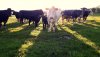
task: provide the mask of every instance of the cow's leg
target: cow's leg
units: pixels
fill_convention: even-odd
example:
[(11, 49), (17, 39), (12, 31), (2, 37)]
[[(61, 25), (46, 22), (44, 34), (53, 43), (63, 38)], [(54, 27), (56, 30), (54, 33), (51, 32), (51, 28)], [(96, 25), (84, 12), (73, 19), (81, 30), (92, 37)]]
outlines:
[(73, 23), (76, 23), (76, 18), (73, 18)]
[(8, 20), (4, 21), (4, 28), (6, 28), (6, 25), (7, 21)]
[(23, 17), (21, 20), (22, 25), (23, 24), (25, 19)]
[(68, 18), (68, 22), (70, 22), (70, 18)]
[(24, 24), (23, 23), (23, 18), (21, 18), (20, 21), (20, 23)]
[(78, 17), (78, 21), (80, 24), (81, 21), (81, 17)]
[(46, 29), (47, 28), (47, 24), (43, 24), (46, 26), (44, 28)]
[(22, 25), (24, 23), (23, 20), (25, 19), (21, 19)]
[(64, 25), (64, 17), (62, 17), (62, 25)]
[(25, 23), (25, 17), (23, 20), (23, 23)]
[(75, 18), (73, 18), (73, 24), (75, 22)]
[(50, 32), (50, 27), (51, 29), (50, 24), (50, 19), (48, 17), (48, 32)]
[(20, 18), (17, 18), (17, 21), (20, 22)]
[(35, 27), (39, 26), (38, 25), (38, 22), (35, 21)]
[(46, 24), (46, 30), (48, 28), (48, 24)]
[(78, 18), (74, 18), (74, 23), (76, 23), (77, 19)]
[(52, 26), (53, 32), (55, 32), (55, 27), (56, 29), (55, 23), (53, 27)]
[(43, 22), (43, 31), (45, 28), (45, 24)]
[(30, 27), (31, 20), (29, 18), (29, 25)]
[(24, 19), (23, 22), (26, 23), (27, 21), (27, 19)]
[(33, 20), (33, 24), (36, 24), (34, 22)]
[(56, 25), (58, 25), (58, 23), (59, 17), (56, 21)]
[(55, 23), (55, 29), (57, 29), (57, 25)]
[(70, 18), (66, 18), (66, 21), (70, 22)]
[(85, 22), (87, 18), (85, 17), (83, 17), (83, 22)]
[(49, 32), (52, 30), (52, 26), (50, 25), (48, 29), (48, 33)]
[(53, 27), (53, 32), (55, 32), (55, 27)]
[(21, 19), (19, 20), (20, 22), (21, 24)]
[(49, 27), (49, 23), (46, 24), (47, 30)]
[(2, 22), (0, 22), (0, 30), (2, 26)]
[(75, 18), (75, 22), (77, 22), (77, 18)]
[(20, 19), (18, 17), (17, 21), (20, 22)]
[(49, 33), (51, 29), (51, 28), (49, 25), (48, 30)]
[(66, 22), (68, 22), (68, 18), (66, 18)]
[(28, 22), (27, 21), (27, 19), (24, 19), (24, 23)]

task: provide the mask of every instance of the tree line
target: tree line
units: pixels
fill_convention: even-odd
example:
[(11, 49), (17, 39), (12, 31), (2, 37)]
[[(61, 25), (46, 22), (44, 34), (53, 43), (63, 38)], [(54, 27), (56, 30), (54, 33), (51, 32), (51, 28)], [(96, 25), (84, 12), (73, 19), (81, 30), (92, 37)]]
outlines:
[(95, 13), (100, 13), (100, 4), (99, 6), (91, 8), (92, 12)]

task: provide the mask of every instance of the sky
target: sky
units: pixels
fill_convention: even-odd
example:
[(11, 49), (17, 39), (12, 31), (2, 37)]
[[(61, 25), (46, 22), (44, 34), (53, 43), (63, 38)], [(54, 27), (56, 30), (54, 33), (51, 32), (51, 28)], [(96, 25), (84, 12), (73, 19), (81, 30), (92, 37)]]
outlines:
[(29, 10), (40, 9), (51, 8), (49, 7), (54, 6), (58, 8), (65, 9), (79, 9), (83, 7), (90, 8), (95, 7), (99, 5), (100, 5), (100, 0), (0, 0), (0, 9), (12, 8), (14, 10)]

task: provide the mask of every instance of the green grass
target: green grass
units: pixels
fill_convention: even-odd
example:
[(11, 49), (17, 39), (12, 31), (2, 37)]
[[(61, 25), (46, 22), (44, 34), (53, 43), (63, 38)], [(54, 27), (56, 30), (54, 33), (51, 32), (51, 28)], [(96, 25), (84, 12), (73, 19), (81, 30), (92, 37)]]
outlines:
[(88, 21), (86, 23), (76, 24), (69, 24), (69, 23), (64, 26), (63, 27), (60, 23), (57, 27), (57, 31), (55, 33), (53, 32), (47, 32), (47, 30), (43, 31), (42, 28), (42, 24), (38, 25), (40, 26), (36, 28), (35, 29), (33, 25), (29, 26), (28, 26), (27, 22), (26, 24), (19, 24), (15, 18), (16, 17), (10, 17), (8, 23), (7, 22), (7, 27), (5, 30), (4, 28), (0, 30), (0, 57), (100, 57), (100, 14), (99, 16), (93, 15), (88, 17)]

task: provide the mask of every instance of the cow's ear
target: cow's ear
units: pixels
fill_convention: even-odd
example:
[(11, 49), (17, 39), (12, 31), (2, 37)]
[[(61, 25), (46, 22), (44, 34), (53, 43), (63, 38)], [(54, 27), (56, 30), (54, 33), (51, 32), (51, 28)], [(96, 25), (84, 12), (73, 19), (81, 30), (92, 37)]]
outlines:
[(44, 8), (47, 10), (49, 10), (49, 8)]

